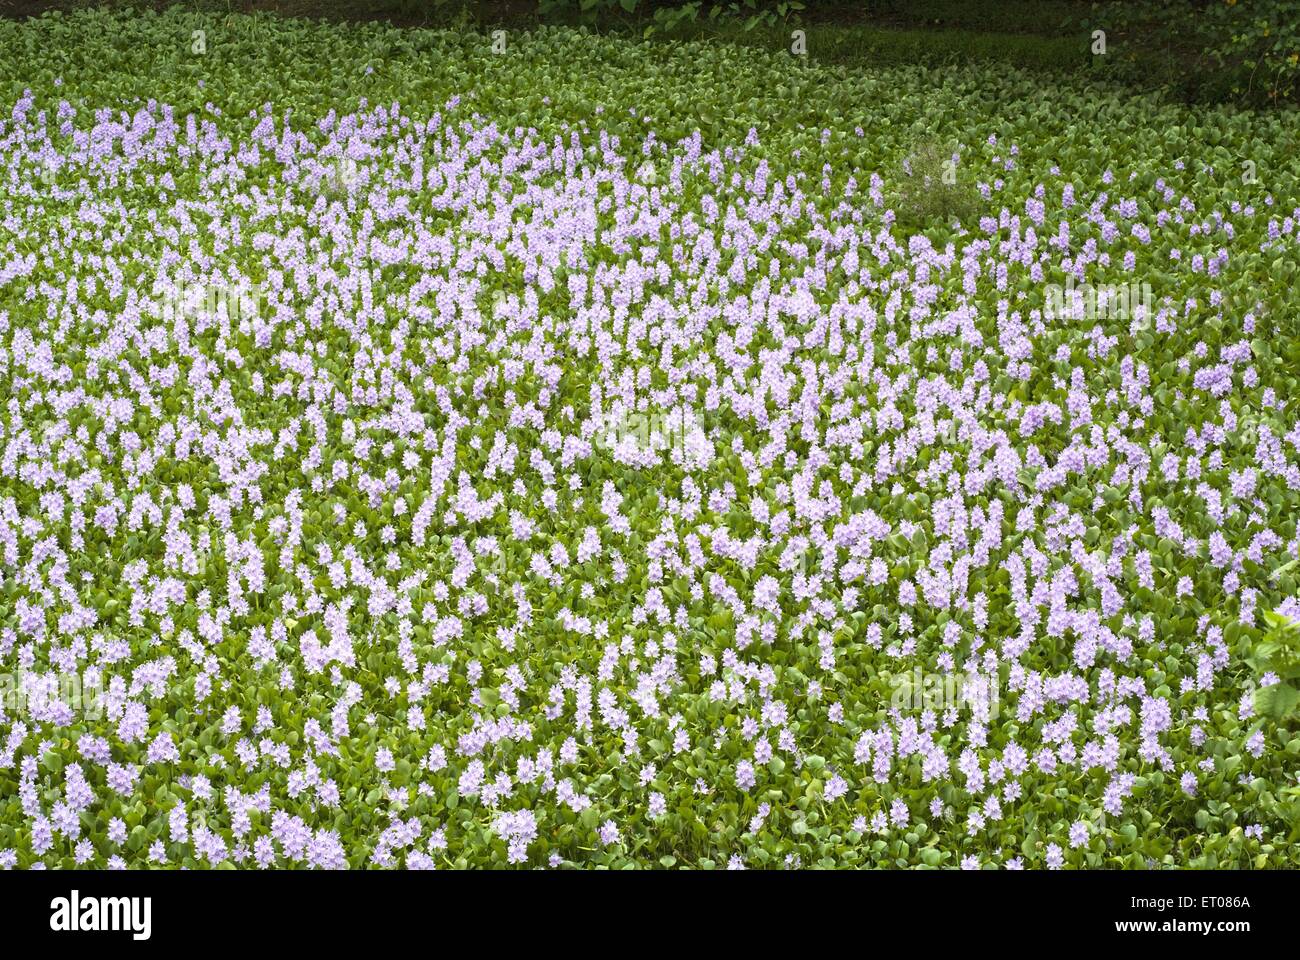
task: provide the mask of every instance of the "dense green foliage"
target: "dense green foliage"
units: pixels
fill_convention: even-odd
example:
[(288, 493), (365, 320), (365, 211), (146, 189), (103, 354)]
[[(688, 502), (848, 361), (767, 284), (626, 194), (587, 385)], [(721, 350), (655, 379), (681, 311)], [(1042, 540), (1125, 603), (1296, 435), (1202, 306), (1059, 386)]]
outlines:
[[(145, 712), (146, 739), (113, 714), (0, 727), (0, 850), (19, 865), (248, 865), (264, 851), (275, 864), (664, 867), (1292, 867), (1300, 865), (1296, 630), (1271, 611), (1297, 599), (1300, 343), (1296, 323), (1300, 132), (1293, 112), (1183, 107), (1104, 84), (987, 64), (848, 67), (790, 53), (699, 42), (642, 44), (566, 28), (507, 33), (389, 28), (170, 11), (159, 15), (95, 12), (0, 24), (0, 318), (0, 511), (8, 556), (0, 592), (0, 657), (36, 671), (95, 660)], [(715, 460), (627, 459), (577, 433), (596, 392), (629, 381), (654, 396), (716, 369), (731, 390), (709, 415)], [(929, 731), (941, 773), (913, 755), (872, 768), (907, 677), (988, 662), (1005, 699), (990, 723), (962, 713)], [(221, 318), (153, 327), (136, 298), (177, 269), (277, 282), (280, 309), (266, 331)], [(1047, 288), (1085, 267), (1093, 283), (1149, 282), (1162, 316), (1047, 323)], [(994, 536), (959, 603), (902, 600), (902, 585), (948, 573), (979, 516)], [(578, 314), (601, 341), (609, 312), (579, 302), (586, 281), (614, 276), (619, 353), (597, 360)], [(1023, 650), (1008, 647), (1049, 592), (1118, 650), (1038, 622)], [(105, 510), (118, 495), (140, 515), (77, 526), (46, 467)], [(152, 147), (161, 104), (203, 126), (204, 150)], [(327, 630), (313, 601), (347, 611), (348, 654), (314, 669)], [(737, 253), (737, 227), (707, 256), (682, 238), (747, 221), (771, 243)], [(574, 723), (575, 674), (608, 695), (591, 730)], [(42, 840), (42, 819), (84, 788), (93, 792), (66, 832)], [(117, 790), (84, 738), (101, 738), (139, 780)], [(679, 540), (708, 526), (706, 568), (678, 569)], [(174, 507), (183, 486), (198, 504), (165, 532), (141, 501)], [(781, 531), (792, 512), (822, 555), (807, 566)], [(485, 801), (470, 756), (510, 784), (497, 810)], [(412, 605), (379, 605), (359, 581), (361, 563)], [(174, 573), (182, 596), (161, 615), (139, 598)], [(834, 528), (887, 525), (863, 558)], [(180, 576), (169, 537), (213, 544)], [(516, 485), (489, 466), (507, 442), (523, 448)], [(541, 283), (536, 264), (577, 235), (577, 252)], [(250, 651), (250, 636), (280, 628), (272, 666)], [(282, 838), (302, 828), (324, 848), (318, 862)], [(267, 581), (236, 601), (250, 553)], [(527, 766), (546, 751), (567, 795)], [(183, 458), (170, 442), (188, 427), (205, 437)], [(269, 463), (270, 447), (302, 431), (302, 447)], [(556, 167), (535, 178), (529, 162), (568, 149)], [(364, 309), (330, 296), (364, 282)], [(1016, 746), (1050, 755), (1018, 772)], [(650, 595), (673, 608), (671, 623), (647, 614)], [(529, 735), (475, 740), (518, 721)], [(790, 191), (769, 210), (757, 184)], [(590, 529), (600, 550), (572, 566)], [(754, 552), (725, 553), (719, 528)], [(428, 537), (409, 528), (425, 505)]]

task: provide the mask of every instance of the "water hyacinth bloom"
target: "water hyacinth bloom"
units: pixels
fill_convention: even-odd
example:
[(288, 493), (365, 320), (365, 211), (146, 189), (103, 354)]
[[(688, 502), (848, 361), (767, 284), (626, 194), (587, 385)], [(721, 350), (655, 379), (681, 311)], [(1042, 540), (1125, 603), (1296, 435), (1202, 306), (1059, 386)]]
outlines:
[[(211, 57), (200, 109), (167, 68), (142, 102), (85, 66), (34, 90), (39, 44), (13, 43), (12, 100), (0, 112), (0, 384), (0, 673), (16, 679), (0, 714), (0, 792), (7, 831), (0, 867), (427, 869), (444, 866), (690, 866), (917, 865), (941, 852), (946, 866), (1062, 869), (1125, 846), (1152, 819), (1201, 838), (1196, 811), (1210, 806), (1250, 820), (1231, 855), (1279, 866), (1287, 826), (1249, 784), (1285, 781), (1288, 668), (1246, 656), (1280, 614), (1300, 617), (1293, 566), (1300, 554), (1300, 432), (1290, 395), (1289, 317), (1278, 306), (1300, 219), (1286, 156), (1239, 116), (1215, 133), (1279, 171), (1265, 198), (1204, 170), (1222, 149), (1174, 106), (1130, 104), (1136, 128), (1169, 131), (1159, 150), (1122, 130), (1107, 157), (1032, 96), (1024, 117), (954, 116), (965, 146), (934, 153), (971, 180), (971, 212), (918, 227), (899, 218), (925, 162), (866, 132), (932, 115), (916, 67), (880, 75), (871, 115), (847, 116), (852, 82), (818, 71), (805, 121), (760, 118), (731, 91), (707, 132), (644, 91), (677, 89), (685, 54), (664, 48), (662, 65), (619, 39), (557, 30), (515, 40), (538, 81), (502, 88), (478, 52), (434, 34), (420, 85), (362, 43), (294, 24), (285, 35), (368, 94), (318, 97)], [(156, 56), (137, 20), (85, 12), (70, 40), (92, 65), (118, 47)], [(736, 89), (780, 89), (794, 67), (738, 59)], [(944, 82), (1012, 95), (1017, 80), (970, 68)], [(1201, 844), (1167, 854), (1203, 866)]]

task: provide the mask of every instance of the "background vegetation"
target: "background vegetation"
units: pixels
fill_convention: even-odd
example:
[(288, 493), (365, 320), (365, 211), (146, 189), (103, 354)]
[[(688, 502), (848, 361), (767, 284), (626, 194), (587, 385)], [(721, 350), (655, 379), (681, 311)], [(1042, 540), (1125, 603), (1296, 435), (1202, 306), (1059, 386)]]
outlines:
[[(526, 29), (545, 24), (583, 25), (604, 33), (626, 33), (664, 40), (712, 39), (769, 49), (790, 47), (792, 30), (804, 29), (809, 55), (825, 62), (896, 64), (920, 62), (935, 65), (985, 60), (1054, 73), (1085, 71), (1190, 102), (1231, 102), (1256, 105), (1296, 101), (1300, 88), (1300, 0), (871, 0), (363, 0), (27, 0), (0, 0), (0, 15), (23, 17), (51, 8), (176, 6), (231, 12), (271, 12), (298, 17), (389, 21), (397, 25), (454, 26), (482, 29)], [(1097, 30), (1105, 32), (1105, 54), (1095, 53)]]

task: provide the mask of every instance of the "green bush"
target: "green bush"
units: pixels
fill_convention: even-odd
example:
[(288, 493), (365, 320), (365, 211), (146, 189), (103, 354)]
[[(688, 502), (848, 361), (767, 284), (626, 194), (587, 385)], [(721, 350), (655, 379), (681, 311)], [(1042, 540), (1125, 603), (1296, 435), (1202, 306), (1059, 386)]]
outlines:
[(1153, 0), (1137, 3), (1098, 3), (1094, 16), (1098, 25), (1124, 35), (1128, 56), (1143, 73), (1155, 69), (1182, 94), (1204, 99), (1248, 101), (1259, 104), (1294, 98), (1300, 87), (1300, 0)]
[(1205, 22), (1213, 35), (1207, 52), (1221, 65), (1240, 67), (1240, 75), (1235, 90), (1246, 97), (1261, 96), (1273, 99), (1295, 95), (1300, 77), (1300, 0), (1224, 0), (1207, 8)]
[(915, 143), (901, 164), (899, 185), (892, 199), (900, 227), (915, 231), (951, 227), (954, 222), (968, 223), (979, 214), (981, 197), (968, 176), (962, 176), (960, 146), (931, 139), (921, 139)]

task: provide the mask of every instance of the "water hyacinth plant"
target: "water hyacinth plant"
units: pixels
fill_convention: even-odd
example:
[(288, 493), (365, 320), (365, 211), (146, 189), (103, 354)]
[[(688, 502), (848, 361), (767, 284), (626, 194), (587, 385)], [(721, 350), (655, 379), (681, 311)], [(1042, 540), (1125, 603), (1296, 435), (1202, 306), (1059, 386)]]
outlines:
[[(1295, 285), (1300, 209), (1299, 127), (1284, 114), (1185, 108), (1083, 81), (1050, 81), (998, 67), (851, 69), (804, 56), (692, 43), (651, 47), (563, 28), (513, 34), (497, 53), (490, 35), (170, 12), (95, 12), (0, 24), (0, 716), (0, 866), (23, 868), (844, 867), (1096, 868), (1296, 866), (1300, 821), (1294, 632), (1300, 613), (1300, 433)], [(1146, 293), (1126, 310), (1048, 310), (1052, 290), (1136, 286)], [(923, 144), (922, 171), (948, 193), (931, 209), (903, 166)]]

